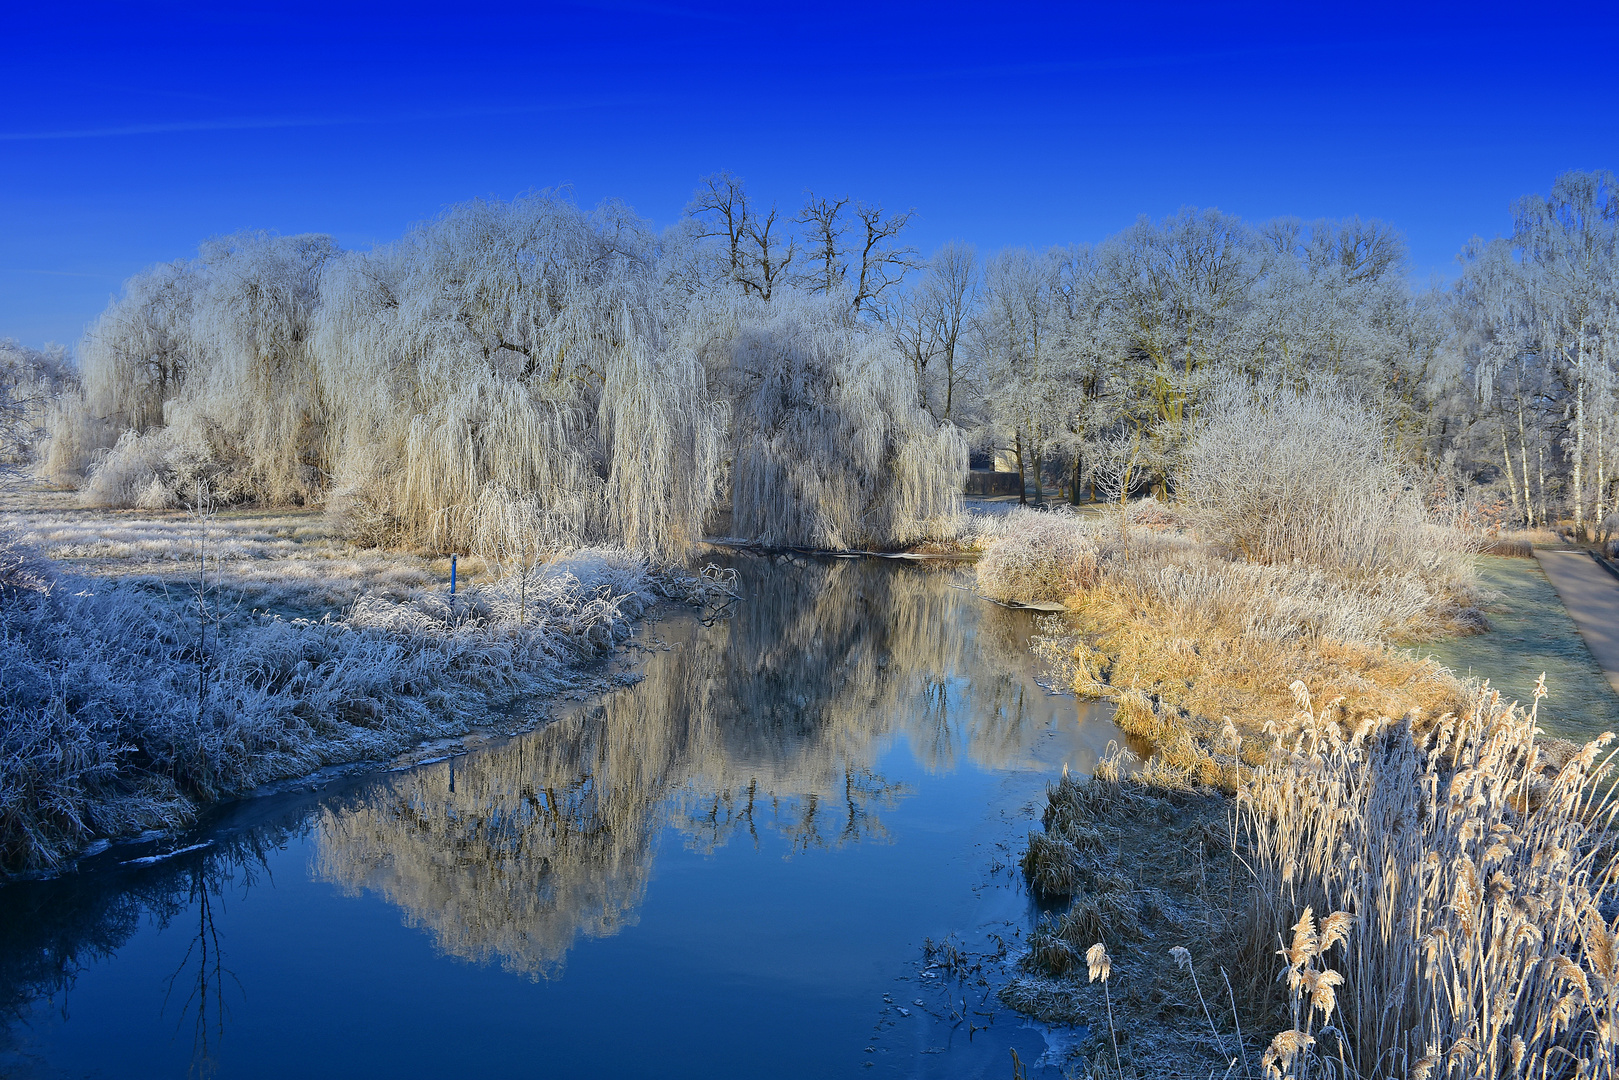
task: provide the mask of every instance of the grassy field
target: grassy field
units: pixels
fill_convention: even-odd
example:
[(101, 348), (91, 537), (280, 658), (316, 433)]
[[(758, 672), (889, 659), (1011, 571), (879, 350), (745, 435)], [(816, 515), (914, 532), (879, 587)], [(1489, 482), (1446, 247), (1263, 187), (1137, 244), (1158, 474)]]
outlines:
[(1545, 673), (1547, 693), (1540, 706), (1540, 724), (1549, 734), (1581, 742), (1607, 731), (1619, 731), (1619, 699), (1597, 665), (1548, 578), (1534, 559), (1487, 556), (1478, 556), (1475, 566), (1481, 588), (1481, 607), (1490, 625), (1483, 634), (1446, 637), (1423, 643), (1417, 651), (1431, 657), (1463, 679), (1486, 678), (1508, 698), (1528, 703), (1540, 674)]

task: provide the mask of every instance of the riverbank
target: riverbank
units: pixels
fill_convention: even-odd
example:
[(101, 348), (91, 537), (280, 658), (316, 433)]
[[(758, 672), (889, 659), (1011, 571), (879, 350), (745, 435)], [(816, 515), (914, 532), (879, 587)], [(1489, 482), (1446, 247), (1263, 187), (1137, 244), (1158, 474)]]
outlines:
[(401, 552), (358, 549), (329, 534), (314, 515), (253, 512), (203, 514), (78, 511), (52, 507), (36, 494), (25, 512), (12, 503), (0, 523), (0, 657), (4, 742), (0, 746), (0, 873), (37, 872), (59, 868), (90, 841), (187, 825), (200, 808), (275, 781), (343, 763), (382, 762), (425, 740), (457, 737), (484, 725), (521, 725), (524, 704), (593, 679), (592, 667), (630, 637), (632, 624), (659, 600), (702, 603), (727, 593), (723, 583), (653, 565), (627, 553), (600, 549), (502, 574), (485, 567), (452, 596), (433, 559)]
[[(1036, 1016), (1062, 1016), (1090, 1030), (1083, 1049), (1095, 1075), (1313, 1074), (1328, 1057), (1351, 1078), (1427, 1073), (1444, 1056), (1498, 1073), (1488, 1061), (1611, 1061), (1610, 999), (1562, 997), (1570, 979), (1611, 986), (1613, 929), (1604, 915), (1619, 899), (1619, 872), (1601, 830), (1609, 815), (1603, 739), (1585, 746), (1539, 735), (1541, 691), (1531, 686), (1529, 708), (1456, 675), (1410, 643), (1485, 630), (1478, 606), (1491, 596), (1474, 578), (1466, 543), (1435, 533), (1435, 555), (1401, 571), (1360, 574), (1234, 560), (1199, 543), (1190, 529), (1172, 521), (1150, 529), (1045, 520), (1014, 527), (979, 562), (980, 587), (1031, 595), (1024, 580), (1067, 593), (1068, 626), (1052, 628), (1041, 650), (1076, 693), (1117, 701), (1116, 721), (1146, 764), (1133, 771), (1122, 761), (1052, 786), (1041, 832), (1032, 833), (1021, 866), (1050, 906), (1032, 933), (1023, 976), (1006, 986), (1002, 999)], [(1541, 951), (1524, 952), (1513, 926), (1533, 926)], [(1441, 1007), (1450, 977), (1475, 990)], [(1488, 1013), (1476, 1001), (1516, 1000), (1512, 1014)], [(1568, 975), (1550, 976), (1541, 959), (1554, 953)], [(1545, 922), (1553, 908), (1575, 914)]]
[(1400, 646), (1410, 642), (1485, 629), (1465, 538), (1436, 535), (1434, 558), (1406, 570), (1390, 569), (1349, 575), (1297, 564), (1268, 565), (1230, 559), (1197, 539), (1193, 528), (1170, 507), (1132, 506), (1126, 518), (1027, 512), (1010, 516), (988, 542), (977, 568), (979, 590), (997, 601), (1062, 602), (1069, 619), (1042, 646), (1058, 677), (1082, 696), (1116, 702), (1119, 727), (1156, 749), (1161, 759), (1204, 783), (1231, 786), (1229, 771), (1239, 759), (1252, 766), (1264, 757), (1262, 734), (1289, 726), (1297, 710), (1292, 684), (1301, 681), (1317, 700), (1339, 700), (1349, 723), (1413, 713), (1432, 718), (1466, 707), (1468, 688), (1443, 666)]

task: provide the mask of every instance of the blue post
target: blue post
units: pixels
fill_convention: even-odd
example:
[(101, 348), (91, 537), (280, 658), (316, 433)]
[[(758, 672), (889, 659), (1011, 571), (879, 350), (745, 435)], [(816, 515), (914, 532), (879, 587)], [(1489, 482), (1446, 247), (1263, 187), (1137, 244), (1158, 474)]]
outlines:
[(456, 591), (457, 563), (457, 556), (452, 554), (450, 593), (453, 597)]

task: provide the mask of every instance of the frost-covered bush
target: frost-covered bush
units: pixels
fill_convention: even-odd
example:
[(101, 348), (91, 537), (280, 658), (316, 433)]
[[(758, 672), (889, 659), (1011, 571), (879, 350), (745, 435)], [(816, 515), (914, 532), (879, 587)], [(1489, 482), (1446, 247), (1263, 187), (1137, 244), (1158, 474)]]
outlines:
[(1172, 529), (1188, 527), (1191, 523), (1187, 515), (1174, 505), (1149, 497), (1130, 502), (1124, 510), (1124, 516), (1128, 525), (1159, 529)]
[(222, 617), (215, 599), (206, 605), (101, 580), (67, 578), (8, 539), (0, 539), (0, 871), (53, 866), (88, 837), (185, 822), (198, 805), (333, 762), (379, 758), (425, 737), (463, 732), (494, 704), (519, 694), (556, 690), (576, 664), (610, 650), (654, 597), (655, 579), (644, 560), (619, 551), (586, 551), (451, 598), (425, 591), (403, 601), (364, 597), (343, 618), (293, 621), (257, 614)]
[(42, 426), (44, 433), (37, 467), (38, 475), (50, 483), (71, 487), (79, 487), (96, 456), (115, 442), (117, 433), (112, 423), (94, 413), (80, 390), (67, 390), (55, 396), (46, 404)]
[(171, 461), (175, 449), (161, 431), (144, 436), (132, 430), (122, 434), (112, 448), (102, 451), (79, 490), (78, 499), (81, 505), (105, 507), (140, 507), (146, 509), (167, 508), (175, 499)]
[(1269, 563), (1297, 561), (1345, 572), (1418, 569), (1434, 559), (1437, 539), (1428, 526), (1420, 491), (1408, 476), (1387, 435), (1385, 418), (1376, 408), (1342, 388), (1328, 384), (1299, 391), (1280, 385), (1257, 387), (1235, 378), (1218, 383), (1205, 398), (1202, 418), (1184, 450), (1175, 478), (1178, 496), (1198, 522), (1205, 538), (1250, 560)]
[(1084, 519), (1074, 514), (1024, 509), (1005, 516), (1001, 537), (990, 544), (976, 565), (977, 588), (984, 595), (1002, 602), (1060, 602), (1096, 583), (1099, 567), (1097, 546)]

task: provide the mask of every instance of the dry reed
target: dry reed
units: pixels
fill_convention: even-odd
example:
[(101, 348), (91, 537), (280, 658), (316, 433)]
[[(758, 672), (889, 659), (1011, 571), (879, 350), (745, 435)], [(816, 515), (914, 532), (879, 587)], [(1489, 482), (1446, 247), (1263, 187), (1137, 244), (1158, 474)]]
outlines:
[[(1269, 758), (1242, 786), (1237, 807), (1243, 853), (1255, 879), (1248, 948), (1255, 958), (1292, 936), (1286, 958), (1292, 1026), (1278, 1037), (1271, 1055), (1279, 1075), (1380, 1077), (1612, 1076), (1619, 1067), (1619, 917), (1619, 873), (1611, 830), (1615, 809), (1606, 734), (1554, 769), (1535, 739), (1535, 709), (1504, 702), (1485, 686), (1460, 711), (1420, 728), (1408, 720), (1349, 721), (1335, 700), (1317, 708), (1300, 683), (1296, 718), (1276, 733)], [(1328, 933), (1344, 939), (1343, 953), (1328, 966)], [(1312, 911), (1330, 912), (1313, 947)], [(1299, 1017), (1320, 1011), (1322, 1027), (1312, 1031)]]

